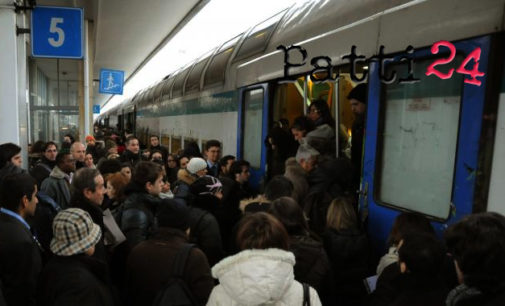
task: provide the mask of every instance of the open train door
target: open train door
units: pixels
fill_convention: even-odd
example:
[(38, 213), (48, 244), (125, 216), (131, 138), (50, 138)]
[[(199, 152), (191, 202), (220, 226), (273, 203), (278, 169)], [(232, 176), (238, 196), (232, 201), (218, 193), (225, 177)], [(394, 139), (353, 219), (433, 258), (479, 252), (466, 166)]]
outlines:
[[(362, 179), (360, 191), (360, 213), (367, 226), (368, 233), (375, 251), (380, 255), (386, 252), (386, 241), (395, 218), (402, 210), (418, 213), (429, 218), (438, 234), (442, 233), (447, 227), (472, 211), (479, 153), (479, 143), (483, 121), (483, 112), (488, 75), (488, 60), (491, 40), (488, 36), (464, 41), (435, 43), (433, 48), (418, 49), (412, 54), (400, 54), (391, 56), (395, 59), (387, 64), (384, 75), (387, 80), (396, 70), (397, 80), (389, 85), (381, 81), (378, 62), (372, 62), (370, 68)], [(414, 83), (399, 83), (400, 78), (409, 77), (408, 62), (400, 58), (414, 56), (413, 78), (420, 80)]]
[(237, 145), (237, 159), (243, 159), (249, 162), (251, 166), (250, 169), (251, 175), (249, 181), (250, 187), (256, 190), (263, 184), (266, 175), (267, 151), (264, 141), (268, 133), (269, 104), (268, 83), (250, 86), (240, 89), (239, 94), (238, 122)]

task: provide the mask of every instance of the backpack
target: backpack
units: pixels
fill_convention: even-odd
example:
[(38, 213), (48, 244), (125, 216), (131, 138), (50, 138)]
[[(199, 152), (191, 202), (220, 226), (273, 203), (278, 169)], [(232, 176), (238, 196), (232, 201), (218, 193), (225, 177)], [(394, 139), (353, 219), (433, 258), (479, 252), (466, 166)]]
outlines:
[(191, 250), (194, 246), (194, 244), (186, 244), (176, 255), (172, 265), (170, 277), (163, 287), (158, 293), (152, 305), (155, 306), (182, 306), (199, 305), (196, 301), (183, 278), (184, 269)]

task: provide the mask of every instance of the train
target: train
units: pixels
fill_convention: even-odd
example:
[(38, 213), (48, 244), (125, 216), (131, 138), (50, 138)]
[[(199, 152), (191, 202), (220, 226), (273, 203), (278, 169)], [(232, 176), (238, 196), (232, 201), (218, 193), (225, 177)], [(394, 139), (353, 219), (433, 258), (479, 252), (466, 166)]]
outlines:
[[(144, 143), (150, 134), (160, 135), (161, 142), (174, 153), (188, 141), (197, 141), (202, 147), (209, 138), (221, 141), (223, 154), (231, 154), (250, 162), (253, 184), (268, 180), (269, 154), (264, 141), (274, 123), (283, 118), (292, 123), (295, 118), (305, 114), (312, 100), (321, 99), (327, 101), (336, 122), (336, 143), (342, 143), (340, 137), (350, 137), (353, 117), (347, 98), (349, 91), (359, 83), (367, 83), (367, 105), (363, 154), (359, 195), (359, 212), (375, 249), (384, 252), (388, 235), (395, 217), (404, 210), (426, 215), (438, 233), (468, 214), (485, 211), (505, 212), (505, 99), (504, 32), (505, 0), (400, 0), (326, 1), (318, 0), (297, 3), (224, 43), (153, 85), (140, 91), (131, 98), (96, 118), (99, 124), (122, 129), (129, 125)], [(342, 148), (337, 148), (335, 155), (342, 154)]]

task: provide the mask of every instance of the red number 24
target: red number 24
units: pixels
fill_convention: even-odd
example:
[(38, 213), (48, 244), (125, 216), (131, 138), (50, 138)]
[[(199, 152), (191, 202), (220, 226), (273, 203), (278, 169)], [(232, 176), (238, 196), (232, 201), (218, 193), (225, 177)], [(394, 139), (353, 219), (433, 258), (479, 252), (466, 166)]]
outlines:
[[(480, 77), (486, 74), (478, 70), (479, 62), (481, 54), (481, 50), (479, 46), (473, 50), (463, 61), (456, 71), (457, 73), (469, 75), (472, 78), (468, 79), (465, 79), (464, 82), (470, 84), (480, 86), (482, 81), (477, 80), (476, 77)], [(450, 50), (450, 54), (448, 58), (440, 59), (436, 60), (430, 65), (428, 67), (425, 74), (428, 76), (432, 74), (437, 76), (442, 79), (447, 79), (451, 78), (455, 68), (451, 68), (447, 73), (443, 73), (435, 69), (435, 66), (450, 63), (454, 58), (456, 53), (456, 49), (453, 44), (447, 41), (440, 41), (432, 45), (431, 52), (433, 54), (438, 54), (440, 46), (446, 47)], [(474, 64), (472, 69), (468, 70), (465, 68), (472, 59), (474, 60)]]

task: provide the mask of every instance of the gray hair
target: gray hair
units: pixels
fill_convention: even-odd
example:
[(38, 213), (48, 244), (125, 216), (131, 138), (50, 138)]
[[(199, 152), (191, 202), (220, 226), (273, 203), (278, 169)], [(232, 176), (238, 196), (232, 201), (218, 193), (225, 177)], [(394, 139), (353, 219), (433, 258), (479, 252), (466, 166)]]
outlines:
[(296, 160), (299, 164), (302, 159), (306, 161), (310, 160), (311, 158), (315, 158), (321, 154), (315, 149), (313, 147), (306, 143), (302, 143), (299, 147), (296, 154)]

